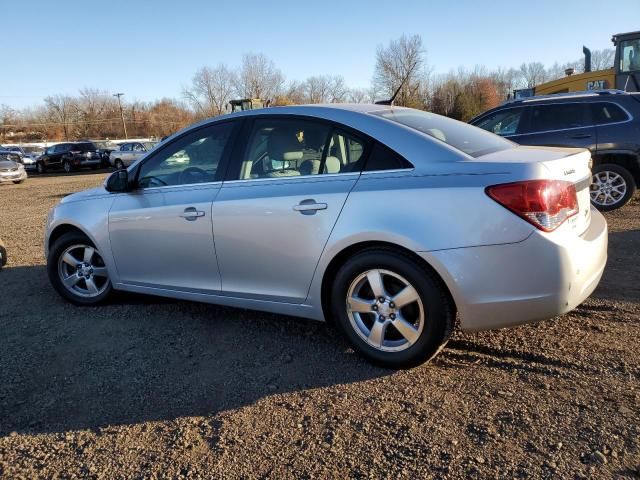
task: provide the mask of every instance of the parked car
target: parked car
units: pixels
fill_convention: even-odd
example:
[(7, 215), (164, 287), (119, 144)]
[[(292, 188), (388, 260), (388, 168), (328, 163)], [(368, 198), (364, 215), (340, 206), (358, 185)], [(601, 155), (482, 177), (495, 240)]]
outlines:
[(471, 124), (505, 137), (522, 145), (540, 145), (587, 148), (591, 151), (593, 160), (593, 181), (590, 192), (593, 204), (601, 210), (613, 210), (626, 204), (632, 197), (640, 181), (640, 94), (610, 90), (533, 97), (508, 102), (471, 120)]
[(2, 243), (2, 239), (0, 239), (0, 268), (4, 267), (6, 265), (7, 261), (7, 254), (6, 249), (3, 242)]
[(0, 153), (0, 183), (12, 182), (16, 184), (24, 182), (27, 178), (27, 173), (23, 165), (13, 160), (3, 157), (1, 150)]
[(43, 149), (39, 147), (27, 146), (22, 146), (10, 145), (3, 147), (5, 150), (19, 154), (21, 157), (20, 163), (22, 163), (27, 170), (35, 170), (38, 157), (43, 154)]
[(97, 141), (93, 142), (96, 146), (101, 156), (102, 161), (101, 166), (106, 168), (110, 164), (109, 160), (109, 156), (111, 152), (117, 150), (119, 147), (119, 145), (109, 140), (103, 141)]
[(56, 169), (63, 169), (67, 174), (77, 169), (86, 168), (96, 169), (100, 167), (101, 163), (101, 157), (94, 143), (86, 142), (61, 143), (47, 148), (44, 153), (38, 160), (36, 166), (38, 173), (43, 173), (49, 170)]
[[(607, 222), (589, 203), (590, 155), (586, 150), (524, 147), (450, 118), (411, 109), (375, 105), (287, 106), (234, 113), (205, 121), (179, 132), (127, 169), (114, 172), (101, 187), (67, 196), (48, 214), (45, 243), (49, 280), (61, 296), (78, 305), (94, 305), (106, 299), (115, 289), (335, 321), (358, 352), (388, 367), (407, 367), (428, 360), (445, 345), (459, 313), (461, 329), (471, 331), (498, 328), (549, 318), (573, 309), (596, 289), (607, 259)], [(175, 157), (187, 157), (187, 162), (173, 162)]]
[(152, 150), (156, 146), (157, 142), (130, 142), (121, 144), (119, 149), (111, 152), (109, 158), (111, 166), (117, 169), (122, 169), (129, 166)]

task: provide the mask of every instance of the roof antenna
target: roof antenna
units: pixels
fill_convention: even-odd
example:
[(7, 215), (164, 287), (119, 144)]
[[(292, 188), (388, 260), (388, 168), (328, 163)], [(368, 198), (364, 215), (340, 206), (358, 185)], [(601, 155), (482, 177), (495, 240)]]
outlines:
[(388, 100), (381, 100), (374, 103), (380, 105), (388, 105), (393, 106), (393, 103), (398, 94), (410, 76), (414, 69), (418, 63), (417, 59), (410, 68), (406, 75), (402, 80), (400, 86), (396, 90), (392, 97)]

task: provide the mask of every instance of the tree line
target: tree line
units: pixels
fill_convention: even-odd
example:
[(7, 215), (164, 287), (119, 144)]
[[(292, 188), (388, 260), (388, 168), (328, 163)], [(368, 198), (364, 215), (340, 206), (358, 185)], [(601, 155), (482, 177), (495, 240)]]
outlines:
[[(262, 53), (248, 53), (243, 55), (239, 66), (233, 67), (223, 64), (201, 67), (193, 76), (188, 86), (183, 89), (181, 98), (165, 98), (150, 102), (123, 102), (123, 109), (128, 135), (132, 137), (164, 137), (200, 119), (227, 113), (230, 100), (234, 98), (260, 98), (275, 106), (282, 105), (328, 103), (372, 103), (377, 100), (388, 99), (398, 90), (394, 104), (423, 109), (464, 121), (508, 99), (514, 89), (527, 88), (564, 76), (566, 69), (572, 68), (576, 74), (584, 70), (583, 59), (547, 66), (539, 62), (524, 63), (518, 68), (489, 70), (481, 66), (470, 69), (463, 68), (444, 74), (436, 74), (429, 63), (422, 39), (419, 35), (403, 36), (377, 48), (373, 77), (368, 88), (350, 88), (341, 75), (314, 75), (303, 81), (288, 80), (274, 62)], [(123, 138), (123, 128), (117, 99), (107, 91), (84, 87), (75, 95), (54, 95), (46, 97), (41, 105), (18, 110), (0, 104), (0, 141), (49, 141), (91, 138)], [(597, 70), (613, 67), (613, 49), (592, 51), (592, 69)]]

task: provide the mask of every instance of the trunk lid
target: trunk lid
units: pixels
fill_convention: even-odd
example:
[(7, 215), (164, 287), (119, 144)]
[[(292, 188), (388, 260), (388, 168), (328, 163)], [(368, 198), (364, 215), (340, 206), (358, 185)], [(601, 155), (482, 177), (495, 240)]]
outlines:
[(557, 231), (573, 231), (580, 236), (588, 227), (591, 219), (590, 200), (591, 168), (590, 168), (591, 154), (589, 150), (583, 149), (551, 147), (531, 147), (521, 146), (514, 149), (508, 149), (483, 156), (476, 159), (484, 162), (530, 164), (537, 164), (542, 167), (539, 171), (537, 178), (567, 181), (575, 184), (579, 210), (577, 215), (573, 215), (559, 227)]

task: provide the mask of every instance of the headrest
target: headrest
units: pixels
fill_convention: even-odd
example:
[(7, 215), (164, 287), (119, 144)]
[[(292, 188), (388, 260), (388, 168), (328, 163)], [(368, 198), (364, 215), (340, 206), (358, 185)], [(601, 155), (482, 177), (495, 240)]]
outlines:
[(325, 167), (326, 173), (340, 173), (341, 169), (341, 163), (339, 159), (337, 157), (333, 156), (327, 156), (325, 164)]
[(300, 160), (303, 156), (303, 152), (301, 151), (286, 151), (288, 152), (283, 152), (282, 159), (286, 161), (295, 161)]

